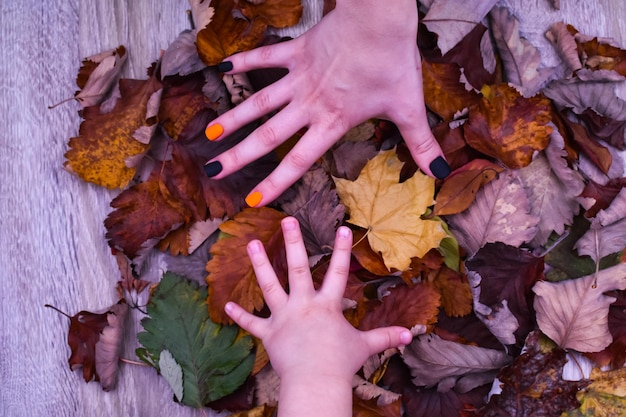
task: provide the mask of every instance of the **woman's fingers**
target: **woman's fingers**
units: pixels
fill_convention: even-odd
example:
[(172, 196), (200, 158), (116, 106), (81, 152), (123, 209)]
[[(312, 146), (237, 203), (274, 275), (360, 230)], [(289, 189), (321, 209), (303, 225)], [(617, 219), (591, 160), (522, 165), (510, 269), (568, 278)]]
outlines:
[[(233, 68), (225, 72), (230, 74), (241, 73), (260, 68), (285, 68), (289, 69), (294, 60), (294, 56), (299, 52), (300, 46), (300, 41), (298, 37), (296, 39), (261, 47), (248, 51), (235, 54), (225, 59), (222, 63), (222, 67), (231, 67)], [(231, 65), (225, 64), (230, 63)]]
[[(286, 140), (292, 136), (306, 124), (306, 120), (301, 112), (297, 112), (291, 104), (286, 107), (269, 120), (259, 127), (240, 143), (207, 163), (205, 170), (210, 177), (217, 179), (222, 178), (237, 171), (252, 162), (269, 153)], [(209, 167), (213, 167), (219, 161), (219, 170), (210, 170)], [(244, 101), (240, 106), (243, 106), (248, 101)]]
[(208, 140), (218, 140), (231, 134), (240, 128), (285, 105), (292, 99), (293, 92), (288, 75), (273, 84), (257, 92), (231, 110), (227, 112), (210, 122), (206, 127), (205, 134)]
[(250, 206), (255, 207), (262, 206), (274, 200), (278, 197), (288, 188), (302, 177), (308, 170), (345, 132), (329, 128), (325, 129), (317, 125), (311, 127), (291, 150), (287, 154), (276, 168), (261, 182), (256, 186), (246, 199), (246, 203)]
[(261, 242), (256, 239), (248, 243), (247, 250), (260, 287), (267, 305), (272, 310), (286, 303), (288, 297), (281, 285), (269, 260)]

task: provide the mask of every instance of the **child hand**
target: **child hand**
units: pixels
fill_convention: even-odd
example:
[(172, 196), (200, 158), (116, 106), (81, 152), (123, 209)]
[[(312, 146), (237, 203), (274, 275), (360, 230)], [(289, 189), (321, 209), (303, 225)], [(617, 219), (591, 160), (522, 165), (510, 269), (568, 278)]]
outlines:
[(233, 109), (214, 120), (207, 128), (207, 135), (211, 140), (227, 136), (241, 127), (275, 110), (280, 110), (238, 145), (218, 156), (207, 164), (207, 174), (217, 179), (230, 174), (271, 151), (306, 126), (308, 130), (272, 173), (256, 187), (246, 200), (249, 206), (260, 206), (271, 202), (306, 172), (308, 168), (351, 128), (371, 118), (387, 119), (395, 123), (403, 136), (415, 161), (425, 173), (441, 178), (449, 174), (449, 168), (427, 122), (422, 83), (421, 59), (417, 44), (418, 15), (415, 1), (345, 0), (337, 2), (336, 8), (305, 34), (293, 40), (233, 55), (224, 65), (233, 66), (227, 73), (240, 73), (259, 68), (285, 67), (290, 71), (284, 78), (258, 92)]
[(233, 303), (228, 303), (225, 308), (228, 315), (240, 326), (262, 340), (273, 367), (282, 379), (303, 379), (347, 382), (350, 388), (353, 376), (370, 356), (389, 348), (408, 344), (413, 339), (410, 331), (401, 327), (387, 327), (364, 332), (357, 330), (344, 317), (342, 311), (342, 299), (346, 285), (351, 256), (352, 236), (350, 229), (343, 226), (338, 229), (334, 249), (322, 287), (317, 292), (313, 285), (307, 255), (298, 223), (295, 218), (285, 218), (282, 223), (287, 255), (290, 293), (286, 294), (281, 286), (260, 241), (251, 241), (248, 246), (248, 252), (267, 304), (271, 311), (271, 316), (266, 319), (254, 316)]

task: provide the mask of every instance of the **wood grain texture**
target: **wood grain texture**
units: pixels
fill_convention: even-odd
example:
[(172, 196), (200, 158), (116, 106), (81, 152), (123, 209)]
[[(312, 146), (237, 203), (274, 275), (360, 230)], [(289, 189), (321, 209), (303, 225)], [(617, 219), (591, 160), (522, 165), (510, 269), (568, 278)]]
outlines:
[[(0, 356), (0, 415), (9, 417), (34, 416), (200, 416), (200, 412), (174, 404), (170, 388), (152, 369), (125, 365), (121, 369), (118, 387), (114, 392), (104, 393), (96, 383), (85, 384), (78, 373), (71, 372), (67, 365), (69, 350), (66, 341), (68, 320), (42, 305), (50, 303), (72, 314), (84, 309), (94, 311), (105, 308), (115, 301), (114, 285), (120, 275), (104, 238), (103, 220), (110, 209), (108, 205), (115, 193), (84, 183), (61, 169), (68, 139), (78, 133), (77, 103), (67, 103), (53, 110), (46, 107), (73, 95), (75, 88), (74, 80), (81, 58), (123, 44), (128, 47), (130, 56), (125, 72), (126, 77), (143, 77), (145, 69), (188, 23), (186, 1), (101, 0), (0, 0), (0, 182), (0, 293), (1, 301)], [(551, 48), (543, 38), (543, 33), (550, 23), (561, 20), (573, 23), (581, 31), (589, 34), (614, 37), (621, 45), (626, 44), (623, 22), (626, 17), (626, 3), (622, 0), (561, 0), (561, 11), (553, 11), (546, 0), (510, 0), (506, 2), (521, 20), (523, 32), (534, 44), (541, 46), (546, 62), (555, 58)], [(297, 33), (319, 17), (320, 5), (316, 0), (307, 0), (307, 22), (291, 34)], [(124, 357), (134, 357), (134, 334), (138, 331), (137, 314), (130, 326)], [(157, 261), (146, 274), (154, 280), (161, 271)]]

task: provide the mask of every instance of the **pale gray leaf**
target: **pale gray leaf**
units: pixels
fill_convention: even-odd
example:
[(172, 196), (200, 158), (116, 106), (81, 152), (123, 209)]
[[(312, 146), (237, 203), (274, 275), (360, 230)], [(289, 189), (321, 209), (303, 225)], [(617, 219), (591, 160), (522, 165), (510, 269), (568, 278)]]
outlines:
[(510, 362), (511, 358), (501, 351), (447, 341), (434, 334), (429, 334), (416, 337), (410, 345), (406, 346), (402, 354), (403, 361), (410, 367), (414, 385), (432, 387), (447, 378), (452, 377), (459, 378), (466, 375), (496, 371)]
[(488, 306), (480, 302), (481, 287), (480, 286), (482, 278), (478, 272), (467, 270), (467, 277), (471, 288), (475, 315), (482, 321), (492, 334), (504, 345), (511, 345), (516, 343), (515, 331), (519, 328), (519, 322), (508, 307), (508, 301), (504, 300), (496, 305), (492, 306)]
[[(580, 206), (576, 198), (584, 188), (584, 184), (579, 174), (579, 182), (573, 182), (574, 172), (568, 168), (565, 159), (558, 157), (555, 150), (551, 150), (551, 158), (560, 170), (562, 175), (570, 178), (570, 184), (563, 184), (555, 174), (549, 160), (544, 153), (538, 153), (530, 165), (520, 170), (519, 175), (528, 193), (531, 205), (531, 213), (539, 218), (537, 234), (531, 243), (532, 247), (539, 247), (545, 244), (553, 231), (560, 235), (564, 233), (566, 225), (571, 225), (574, 217), (579, 211)], [(558, 130), (554, 128), (555, 135), (559, 135)], [(573, 184), (573, 189), (567, 186)]]
[(107, 320), (108, 324), (103, 330), (95, 347), (95, 368), (103, 390), (108, 392), (115, 387), (119, 368), (119, 361), (125, 330), (127, 317), (129, 308), (127, 302), (121, 301), (111, 307), (107, 313)]
[(125, 49), (120, 48), (107, 51), (86, 58), (85, 61), (89, 61), (97, 64), (97, 66), (90, 75), (82, 90), (75, 95), (75, 99), (80, 103), (83, 108), (95, 105), (101, 102), (117, 83), (121, 75), (122, 67), (128, 56)]
[(532, 288), (536, 295), (534, 303), (537, 320), (540, 330), (560, 346), (565, 349), (572, 349), (582, 352), (599, 352), (608, 346), (613, 340), (608, 326), (608, 320), (609, 306), (617, 299), (604, 295), (605, 292), (618, 289), (622, 290), (626, 289), (626, 264), (622, 263), (616, 266), (602, 270), (596, 274), (554, 283), (539, 280)]
[(178, 402), (182, 401), (183, 395), (183, 371), (180, 365), (176, 361), (171, 353), (167, 350), (160, 351), (159, 362), (159, 369), (161, 374), (171, 387)]
[(498, 0), (477, 0), (469, 2), (465, 0), (435, 0), (431, 5), (426, 15), (422, 20), (427, 27), (429, 31), (436, 33), (438, 36), (438, 45), (443, 56), (473, 30), (478, 23), (482, 21)]
[(198, 54), (196, 44), (196, 36), (194, 32), (187, 30), (180, 33), (178, 37), (172, 42), (164, 53), (161, 62), (161, 72), (164, 78), (166, 76), (176, 75), (185, 76), (204, 69), (207, 66), (201, 60)]
[(589, 256), (597, 263), (605, 256), (622, 251), (626, 246), (626, 217), (606, 227), (602, 227), (597, 223), (593, 223), (591, 228), (579, 239), (575, 246), (575, 248), (581, 256)]
[(520, 180), (513, 171), (501, 173), (499, 178), (486, 185), (478, 192), (475, 200), (470, 207), (461, 213), (446, 217), (454, 235), (471, 256), (487, 243), (500, 242), (513, 246), (519, 246), (525, 242), (530, 242), (536, 235), (539, 218), (531, 212), (530, 201), (524, 189)]
[(534, 96), (553, 74), (554, 70), (547, 68), (541, 68), (541, 56), (538, 50), (528, 41), (520, 37), (519, 22), (505, 7), (495, 7), (490, 13), (490, 20), (493, 36), (503, 64), (507, 81), (517, 88), (526, 97)]
[(289, 215), (296, 217), (299, 221), (301, 226), (306, 248), (310, 256), (314, 257), (331, 253), (333, 248), (336, 230), (345, 215), (345, 206), (340, 204), (336, 191), (332, 189), (330, 179), (323, 169), (316, 164), (305, 174), (300, 182), (295, 185), (296, 194), (291, 200), (283, 204), (283, 210)]

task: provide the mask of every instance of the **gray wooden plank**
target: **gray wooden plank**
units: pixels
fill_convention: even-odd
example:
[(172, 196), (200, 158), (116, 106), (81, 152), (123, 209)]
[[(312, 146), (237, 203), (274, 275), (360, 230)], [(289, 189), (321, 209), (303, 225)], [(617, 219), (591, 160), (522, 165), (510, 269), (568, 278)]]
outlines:
[[(117, 268), (105, 240), (102, 222), (109, 210), (108, 205), (114, 193), (82, 182), (64, 171), (61, 166), (68, 139), (78, 131), (77, 105), (71, 102), (49, 111), (46, 107), (72, 95), (75, 88), (74, 78), (82, 57), (123, 44), (128, 46), (131, 55), (124, 75), (141, 78), (146, 68), (187, 24), (186, 2), (135, 0), (61, 0), (38, 1), (1, 0), (0, 5), (0, 183), (0, 297), (1, 303), (0, 354), (0, 414), (4, 416), (142, 416), (167, 415), (172, 417), (197, 416), (199, 412), (173, 404), (171, 392), (164, 382), (150, 369), (123, 365), (117, 390), (104, 394), (97, 383), (86, 384), (66, 366), (69, 350), (66, 342), (67, 320), (42, 306), (51, 303), (72, 314), (82, 309), (98, 310), (115, 302), (114, 285), (118, 278)], [(523, 32), (536, 44), (541, 46), (546, 60), (553, 59), (553, 52), (542, 36), (549, 23), (559, 20), (571, 22), (584, 33), (614, 37), (622, 45), (626, 44), (622, 21), (626, 18), (626, 3), (621, 0), (561, 0), (561, 11), (553, 11), (545, 0), (511, 0), (506, 2), (521, 19)], [(307, 9), (311, 20), (320, 16), (317, 4)], [(133, 345), (128, 345), (124, 356), (133, 357)], [(155, 263), (152, 274), (159, 273), (159, 265)], [(139, 329), (134, 321), (130, 331)]]

